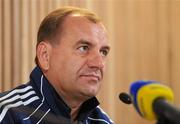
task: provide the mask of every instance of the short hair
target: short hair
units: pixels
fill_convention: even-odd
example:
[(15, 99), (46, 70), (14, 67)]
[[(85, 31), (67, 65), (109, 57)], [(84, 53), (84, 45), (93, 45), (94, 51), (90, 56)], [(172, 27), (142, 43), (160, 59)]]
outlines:
[[(54, 38), (61, 33), (63, 29), (62, 26), (65, 19), (68, 15), (74, 14), (78, 14), (86, 18), (94, 23), (102, 22), (101, 21), (101, 20), (98, 15), (97, 15), (93, 12), (83, 8), (74, 7), (70, 6), (65, 6), (50, 13), (44, 18), (40, 25), (37, 36), (37, 42), (36, 47), (37, 47), (39, 43), (45, 40), (52, 44), (56, 42), (57, 42)], [(38, 60), (36, 55), (35, 62), (37, 64), (38, 64)]]

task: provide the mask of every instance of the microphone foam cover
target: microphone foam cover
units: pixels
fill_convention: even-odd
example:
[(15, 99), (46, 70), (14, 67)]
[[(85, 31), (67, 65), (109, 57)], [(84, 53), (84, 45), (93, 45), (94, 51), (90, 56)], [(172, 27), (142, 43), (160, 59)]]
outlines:
[(132, 96), (133, 104), (135, 108), (140, 115), (142, 115), (142, 114), (139, 109), (137, 101), (137, 94), (140, 88), (144, 86), (145, 85), (152, 83), (154, 83), (154, 81), (149, 81), (151, 80), (147, 81), (143, 80), (139, 80), (137, 81), (132, 83), (130, 87), (130, 95)]
[(137, 101), (139, 109), (143, 117), (149, 120), (153, 120), (157, 118), (156, 117), (153, 111), (153, 102), (158, 98), (163, 98), (168, 101), (171, 102), (173, 102), (174, 98), (172, 90), (168, 87), (164, 85), (156, 83), (152, 84), (150, 84), (146, 85), (140, 89), (139, 90), (137, 96)]
[(163, 98), (168, 101), (173, 103), (174, 97), (172, 90), (168, 87), (162, 84), (158, 83), (154, 81), (139, 81), (141, 82), (137, 82), (132, 85), (131, 90), (133, 94), (133, 99), (136, 101), (133, 101), (133, 104), (135, 104), (135, 107), (140, 114), (140, 115), (146, 119), (151, 120), (155, 120), (156, 118), (156, 116), (154, 112), (153, 111), (153, 102), (158, 98)]

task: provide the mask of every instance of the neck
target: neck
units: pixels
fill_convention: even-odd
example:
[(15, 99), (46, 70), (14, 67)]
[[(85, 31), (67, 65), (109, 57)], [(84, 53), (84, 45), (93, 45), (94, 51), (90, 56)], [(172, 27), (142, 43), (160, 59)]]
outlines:
[(79, 111), (80, 107), (85, 100), (86, 99), (79, 99), (79, 97), (72, 95), (66, 93), (61, 90), (57, 90), (55, 86), (55, 88), (59, 96), (61, 96), (61, 97), (66, 104), (71, 108), (71, 113), (70, 114), (73, 121), (75, 121)]
[[(60, 83), (58, 83), (50, 78), (52, 76), (49, 76), (45, 73), (44, 72), (45, 75), (50, 81), (51, 84), (55, 89), (59, 96), (61, 96), (61, 97), (66, 104), (71, 108), (71, 114), (70, 112), (71, 116), (71, 119), (72, 117), (73, 121), (77, 119), (76, 118), (78, 114), (80, 107), (81, 106), (83, 102), (87, 100), (87, 97), (82, 96), (71, 93), (67, 93), (67, 92), (63, 90), (59, 84)], [(55, 82), (53, 83), (51, 83), (51, 82)]]
[(71, 114), (70, 112), (71, 116), (71, 117), (74, 123), (76, 121), (79, 110), (79, 107), (76, 108), (71, 108)]
[(70, 96), (70, 98), (66, 97), (61, 94), (62, 95), (59, 94), (67, 105), (71, 108), (71, 113), (70, 114), (73, 121), (73, 122), (76, 121), (76, 118), (79, 112), (80, 108), (80, 107), (82, 104), (84, 102), (76, 99), (72, 99)]

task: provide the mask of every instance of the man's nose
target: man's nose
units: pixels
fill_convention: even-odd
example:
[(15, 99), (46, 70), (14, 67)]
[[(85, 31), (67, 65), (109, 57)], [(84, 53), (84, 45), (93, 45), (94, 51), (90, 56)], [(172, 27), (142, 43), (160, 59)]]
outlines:
[(102, 55), (100, 54), (102, 53), (97, 52), (99, 53), (92, 53), (88, 60), (88, 66), (94, 68), (92, 67), (100, 69), (104, 68), (105, 64), (105, 61)]

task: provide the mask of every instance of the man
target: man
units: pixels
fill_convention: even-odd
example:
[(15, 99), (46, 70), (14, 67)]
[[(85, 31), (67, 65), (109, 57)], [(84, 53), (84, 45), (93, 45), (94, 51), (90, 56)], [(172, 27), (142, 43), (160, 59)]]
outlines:
[(77, 124), (112, 124), (112, 122), (99, 106), (99, 101), (95, 98), (100, 88), (104, 73), (106, 60), (110, 49), (106, 31), (101, 21), (97, 15), (85, 9), (73, 7), (63, 7), (49, 14), (42, 22), (39, 28), (37, 39), (36, 55), (36, 59), (35, 59), (37, 66), (31, 73), (29, 83), (20, 86), (8, 92), (2, 93), (0, 99), (0, 123), (5, 124), (51, 124), (55, 123), (60, 124), (70, 123)]

